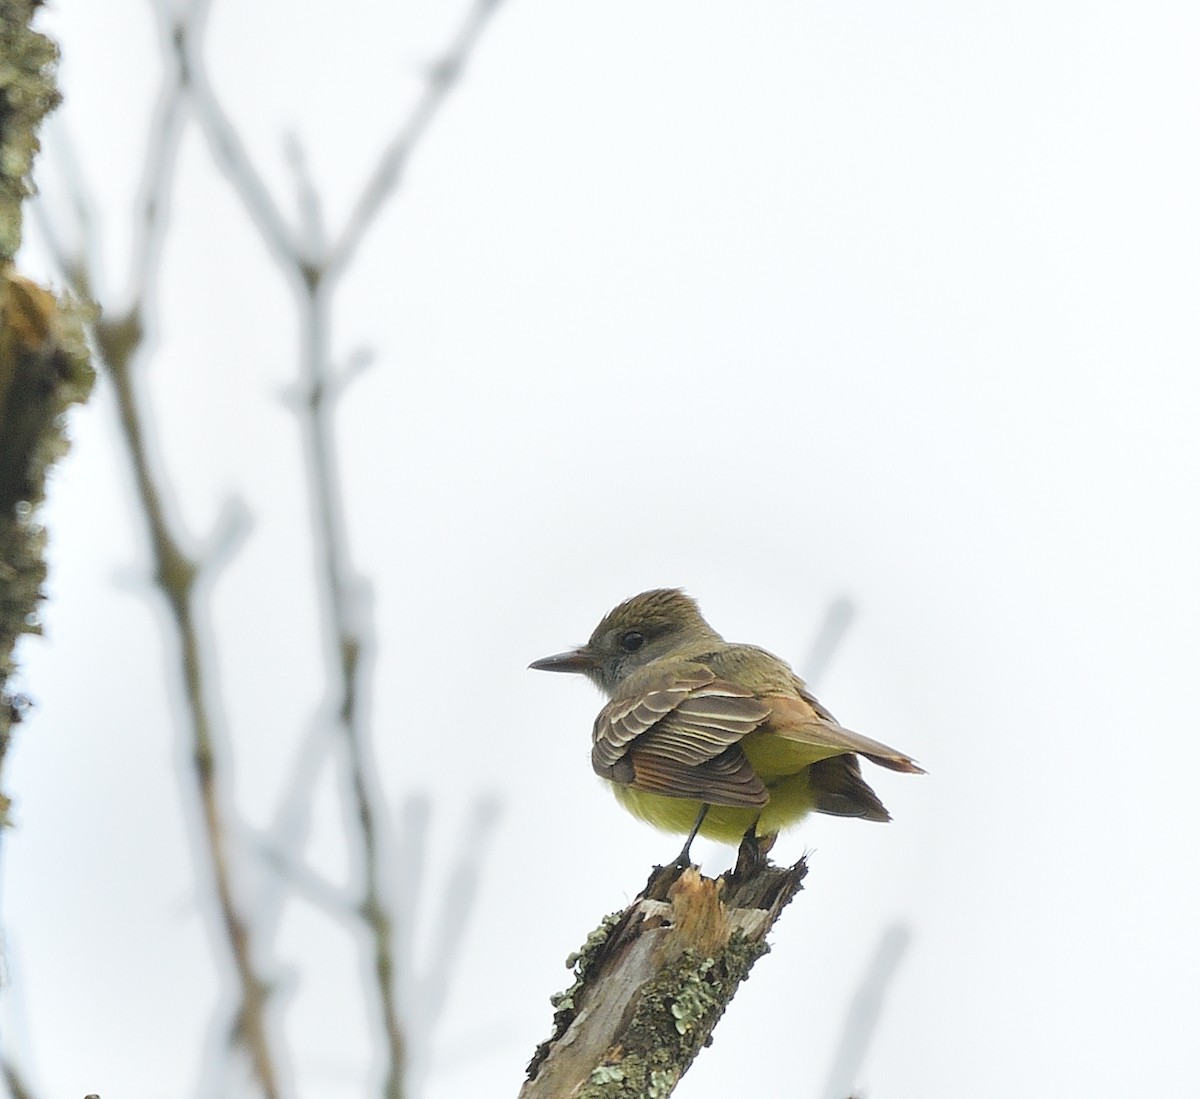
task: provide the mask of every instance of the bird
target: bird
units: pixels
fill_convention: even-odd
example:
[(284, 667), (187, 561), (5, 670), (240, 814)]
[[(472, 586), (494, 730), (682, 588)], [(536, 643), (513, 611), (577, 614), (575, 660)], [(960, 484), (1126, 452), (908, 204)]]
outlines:
[(661, 830), (688, 835), (676, 863), (689, 865), (691, 844), (697, 834), (725, 843), (751, 844), (753, 861), (769, 850), (779, 832), (812, 812), (884, 822), (892, 817), (862, 776), (859, 757), (897, 772), (925, 773), (909, 755), (841, 726), (784, 660), (759, 647), (728, 642), (707, 623), (696, 601), (677, 587), (645, 591), (620, 603), (601, 620), (586, 645), (531, 662), (530, 669), (585, 675), (609, 697), (592, 726), (592, 769), (610, 784), (621, 806)]

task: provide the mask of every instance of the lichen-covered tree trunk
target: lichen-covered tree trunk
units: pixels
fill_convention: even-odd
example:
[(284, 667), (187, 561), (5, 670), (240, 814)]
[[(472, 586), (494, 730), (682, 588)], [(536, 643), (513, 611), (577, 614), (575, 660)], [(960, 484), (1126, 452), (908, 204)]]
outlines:
[(21, 705), (10, 689), (14, 648), (19, 635), (37, 631), (36, 613), (45, 576), (45, 535), (35, 515), (44, 494), (47, 469), (66, 449), (62, 415), (71, 404), (86, 398), (93, 382), (78, 307), (14, 272), (13, 259), (21, 241), (22, 203), (31, 191), (29, 175), (38, 146), (37, 130), (43, 117), (59, 102), (53, 73), (57, 52), (52, 42), (30, 28), (38, 0), (0, 0), (0, 826), (6, 825), (9, 802), (3, 787), (3, 762)]
[(629, 1099), (668, 1096), (693, 1061), (756, 960), (769, 950), (764, 938), (783, 909), (801, 887), (807, 868), (803, 860), (788, 869), (765, 864), (714, 879), (701, 876), (695, 868), (657, 867), (642, 893), (625, 911), (608, 916), (567, 964), (575, 966), (576, 982), (553, 1000), (556, 1011), (553, 1036), (540, 1046), (530, 1064), (519, 1099)]

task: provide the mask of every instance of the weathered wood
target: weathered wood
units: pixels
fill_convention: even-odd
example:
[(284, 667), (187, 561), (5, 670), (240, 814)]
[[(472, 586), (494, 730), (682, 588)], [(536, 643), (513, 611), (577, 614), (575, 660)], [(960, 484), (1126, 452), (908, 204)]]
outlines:
[(800, 888), (808, 868), (803, 859), (788, 869), (757, 861), (715, 879), (703, 877), (694, 867), (656, 867), (639, 897), (626, 910), (606, 917), (577, 954), (567, 960), (577, 974), (573, 986), (551, 1000), (556, 1009), (553, 1036), (535, 1052), (519, 1099), (599, 1099), (668, 1096), (693, 1061), (756, 960), (770, 949), (764, 939), (782, 910)]

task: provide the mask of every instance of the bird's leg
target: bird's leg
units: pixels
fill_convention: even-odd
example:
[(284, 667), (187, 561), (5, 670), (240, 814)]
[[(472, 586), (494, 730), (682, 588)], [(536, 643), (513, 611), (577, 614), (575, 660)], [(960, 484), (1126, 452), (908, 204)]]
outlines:
[(757, 833), (757, 819), (747, 830), (740, 843), (733, 876), (738, 879), (750, 877), (764, 867), (768, 861), (767, 856), (777, 837), (777, 832), (759, 837)]
[(690, 848), (693, 841), (696, 837), (709, 809), (709, 804), (702, 804), (698, 813), (694, 824), (680, 853), (674, 861), (675, 865), (685, 869), (691, 865)]

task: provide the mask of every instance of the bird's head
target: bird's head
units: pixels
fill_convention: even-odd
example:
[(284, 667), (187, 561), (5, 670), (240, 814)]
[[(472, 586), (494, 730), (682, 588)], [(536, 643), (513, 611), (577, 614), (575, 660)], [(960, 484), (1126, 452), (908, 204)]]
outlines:
[(603, 618), (585, 646), (535, 661), (530, 665), (532, 669), (585, 674), (610, 697), (629, 674), (657, 659), (698, 642), (720, 642), (721, 638), (705, 621), (695, 601), (679, 589), (655, 589), (632, 597), (616, 607)]

